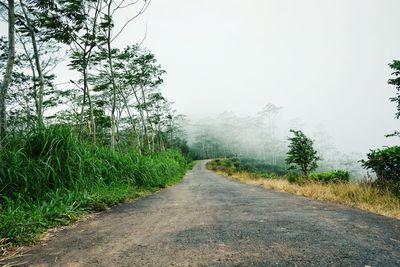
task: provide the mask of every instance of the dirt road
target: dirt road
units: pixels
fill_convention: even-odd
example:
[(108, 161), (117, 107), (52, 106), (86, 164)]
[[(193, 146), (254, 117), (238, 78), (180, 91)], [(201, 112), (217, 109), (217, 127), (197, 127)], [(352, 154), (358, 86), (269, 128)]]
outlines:
[(193, 171), (189, 172), (182, 183), (130, 204), (125, 204), (103, 213), (91, 220), (79, 223), (73, 227), (61, 231), (44, 245), (39, 245), (24, 252), (25, 256), (10, 260), (6, 263), (22, 264), (24, 266), (272, 266), (400, 266), (400, 221), (358, 210), (312, 200), (301, 197), (234, 182), (205, 169), (203, 161), (194, 167)]

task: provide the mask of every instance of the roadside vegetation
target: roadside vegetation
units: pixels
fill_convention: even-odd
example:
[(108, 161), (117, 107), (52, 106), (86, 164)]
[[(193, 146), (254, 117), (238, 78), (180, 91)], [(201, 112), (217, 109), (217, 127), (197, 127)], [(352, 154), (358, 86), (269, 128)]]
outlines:
[(88, 142), (79, 141), (78, 135), (69, 128), (64, 126), (53, 126), (49, 128), (31, 132), (23, 136), (9, 136), (5, 145), (6, 149), (0, 151), (0, 188), (2, 188), (0, 210), (0, 229), (1, 243), (3, 250), (14, 244), (27, 243), (37, 240), (44, 231), (51, 227), (68, 224), (76, 220), (80, 215), (93, 211), (101, 211), (108, 207), (143, 195), (179, 181), (185, 172), (187, 162), (180, 152), (173, 150), (143, 155), (133, 150), (113, 152), (109, 147), (95, 146)]
[(319, 173), (311, 173), (309, 177), (305, 177), (299, 174), (288, 172), (285, 174), (278, 174), (273, 171), (270, 166), (266, 166), (263, 172), (259, 167), (259, 171), (249, 171), (246, 165), (242, 165), (240, 159), (229, 159), (225, 158), (210, 161), (207, 166), (210, 169), (244, 183), (261, 186), (267, 188), (291, 193), (320, 200), (333, 202), (369, 211), (383, 215), (400, 219), (400, 197), (393, 189), (393, 185), (389, 183), (383, 185), (373, 181), (349, 181), (349, 177), (347, 171), (338, 171)]
[[(0, 165), (0, 256), (11, 247), (36, 241), (51, 227), (69, 224), (89, 212), (100, 211), (117, 204), (149, 193), (180, 181), (190, 161), (184, 134), (181, 129), (182, 115), (176, 113), (171, 103), (161, 93), (164, 71), (158, 63), (154, 54), (137, 43), (129, 43), (117, 48), (114, 44), (129, 23), (146, 11), (151, 1), (135, 2), (107, 0), (89, 1), (47, 1), (9, 0), (0, 2), (0, 17), (8, 27), (8, 35), (0, 37)], [(56, 82), (55, 68), (63, 61), (67, 61), (73, 78), (68, 77)], [(117, 23), (113, 18), (124, 9), (133, 16), (125, 22)]]

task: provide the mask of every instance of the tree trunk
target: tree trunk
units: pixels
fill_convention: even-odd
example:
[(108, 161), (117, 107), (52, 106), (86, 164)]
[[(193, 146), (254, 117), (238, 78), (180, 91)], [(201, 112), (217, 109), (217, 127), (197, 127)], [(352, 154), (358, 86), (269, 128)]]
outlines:
[[(81, 137), (83, 131), (84, 117), (84, 110), (86, 102), (86, 90), (84, 87), (83, 90), (79, 85), (78, 88), (82, 89), (83, 92), (83, 98), (81, 107), (79, 123), (79, 137)], [(85, 77), (85, 74), (84, 75)]]
[(131, 123), (134, 136), (136, 136), (137, 140), (137, 144), (139, 148), (139, 151), (141, 151), (142, 147), (140, 136), (139, 132), (136, 129), (136, 125), (133, 116), (130, 111), (128, 104), (128, 101), (126, 96), (120, 90), (120, 94), (123, 100), (123, 104), (125, 107), (129, 118)]
[(92, 129), (93, 144), (96, 144), (96, 125), (94, 115), (93, 105), (92, 103), (90, 94), (89, 89), (87, 77), (87, 72), (85, 69), (84, 81), (84, 85), (86, 92), (88, 100), (90, 115), (91, 124), (93, 131)]
[(15, 59), (15, 16), (14, 9), (15, 5), (14, 0), (8, 0), (8, 56), (5, 75), (1, 83), (0, 88), (0, 145), (2, 140), (5, 136), (7, 128), (6, 105), (6, 101), (8, 90), (10, 86), (12, 80), (12, 76)]
[(133, 91), (133, 93), (138, 104), (139, 108), (139, 113), (142, 124), (143, 129), (144, 131), (144, 135), (142, 139), (142, 143), (143, 141), (145, 138), (147, 141), (148, 148), (149, 150), (151, 149), (151, 145), (148, 137), (148, 133), (146, 123), (144, 116), (143, 109), (142, 110), (142, 105), (135, 89), (131, 84), (131, 88)]
[(38, 112), (39, 105), (37, 97), (37, 89), (36, 80), (37, 78), (34, 64), (24, 41), (22, 37), (19, 34), (19, 40), (22, 45), (23, 48), (26, 56), (28, 60), (30, 68), (32, 73), (33, 87), (34, 100), (35, 104), (36, 112)]
[[(111, 42), (111, 21), (108, 26), (107, 33), (107, 44), (108, 60), (111, 78), (112, 86), (112, 98), (111, 119), (111, 147), (113, 152), (115, 151), (116, 137), (116, 118), (115, 114), (116, 106), (116, 89), (115, 78), (112, 59)], [(114, 1), (110, 1), (108, 5), (108, 16), (111, 17), (111, 6), (113, 2)]]
[(25, 18), (26, 23), (31, 39), (36, 68), (38, 76), (37, 76), (39, 83), (39, 92), (37, 96), (37, 123), (40, 128), (44, 125), (43, 116), (43, 107), (44, 85), (44, 80), (41, 65), (39, 53), (38, 51), (36, 38), (35, 34), (35, 30), (32, 25), (27, 13), (25, 9), (25, 6), (22, 0), (20, 0), (21, 7)]
[[(147, 105), (145, 91), (143, 86), (141, 86), (141, 95), (142, 93), (143, 104), (145, 107), (146, 118), (149, 123), (150, 129), (152, 133), (151, 136), (151, 144), (150, 151), (153, 152), (154, 152), (155, 142), (155, 138), (154, 133), (155, 135), (155, 130), (151, 122)], [(150, 145), (150, 140), (149, 143)]]

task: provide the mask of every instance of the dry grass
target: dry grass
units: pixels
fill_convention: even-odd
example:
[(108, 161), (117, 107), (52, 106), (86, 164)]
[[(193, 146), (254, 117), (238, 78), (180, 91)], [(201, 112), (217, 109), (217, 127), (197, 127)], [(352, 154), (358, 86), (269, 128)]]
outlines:
[[(272, 179), (264, 178), (257, 174), (242, 172), (231, 174), (229, 177), (244, 183), (262, 186), (266, 188), (273, 189), (279, 191), (283, 191), (320, 200), (333, 202), (365, 210), (386, 216), (400, 219), (400, 199), (387, 190), (381, 189), (373, 186), (369, 183), (363, 182), (337, 183), (326, 184), (310, 181), (303, 184), (290, 183), (288, 180), (282, 178), (280, 179)], [(219, 172), (225, 175), (227, 173)]]

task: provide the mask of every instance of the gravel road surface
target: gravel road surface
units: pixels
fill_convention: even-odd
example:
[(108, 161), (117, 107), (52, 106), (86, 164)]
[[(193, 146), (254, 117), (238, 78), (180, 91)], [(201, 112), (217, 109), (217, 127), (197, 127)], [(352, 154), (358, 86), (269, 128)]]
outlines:
[(400, 266), (400, 221), (339, 205), (321, 202), (285, 193), (268, 190), (260, 187), (243, 184), (230, 180), (205, 169), (205, 161), (201, 161), (186, 176), (182, 183), (131, 203), (121, 205), (87, 220), (57, 232), (50, 240), (42, 244), (26, 249), (21, 256), (0, 263), (22, 266), (273, 266)]

